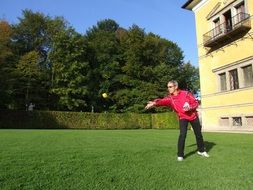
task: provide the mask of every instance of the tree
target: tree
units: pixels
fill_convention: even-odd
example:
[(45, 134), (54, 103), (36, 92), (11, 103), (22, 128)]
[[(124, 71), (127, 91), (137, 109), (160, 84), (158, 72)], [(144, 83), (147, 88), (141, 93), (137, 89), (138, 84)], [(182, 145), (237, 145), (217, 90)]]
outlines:
[(117, 112), (123, 112), (127, 111), (138, 112), (144, 112), (144, 106), (147, 100), (166, 95), (164, 91), (166, 87), (166, 83), (170, 80), (177, 78), (182, 65), (183, 55), (181, 49), (174, 43), (165, 39), (163, 39), (152, 33), (146, 34), (145, 31), (136, 25), (132, 25), (127, 32), (121, 32), (120, 44), (123, 54), (123, 63), (121, 69), (121, 74), (117, 78), (119, 84), (112, 97), (114, 105), (111, 108)]
[[(38, 77), (39, 79), (41, 74), (42, 74), (41, 70), (39, 66), (39, 53), (35, 51), (32, 51), (22, 56), (19, 61), (17, 65), (17, 72), (20, 78), (20, 82), (23, 81), (24, 83), (25, 84), (21, 86), (25, 86), (25, 92), (22, 93), (25, 94), (25, 104), (28, 105), (32, 98), (31, 99), (30, 91), (37, 88), (36, 81)], [(36, 98), (34, 97), (33, 97), (34, 100)]]
[(67, 24), (65, 20), (61, 17), (57, 17), (54, 19), (39, 12), (33, 12), (27, 9), (22, 12), (22, 17), (19, 18), (19, 23), (13, 26), (13, 33), (12, 37), (16, 47), (15, 49), (17, 54), (22, 56), (24, 54), (31, 51), (36, 51), (40, 54), (40, 59), (42, 59), (41, 63), (46, 63), (48, 53), (51, 49), (52, 38), (56, 33), (61, 31), (65, 29)]
[(118, 24), (114, 21), (110, 19), (106, 19), (98, 22), (97, 24), (87, 31), (86, 36), (88, 41), (89, 57), (89, 61), (91, 68), (91, 77), (89, 83), (89, 105), (94, 106), (96, 111), (100, 111), (104, 110), (103, 105), (110, 106), (110, 102), (105, 100), (101, 96), (103, 92), (108, 92), (110, 97), (115, 88), (115, 76), (120, 73), (120, 68), (119, 43), (116, 34), (117, 29), (118, 31)]
[[(31, 55), (30, 52), (36, 52), (38, 57), (37, 63), (40, 70), (40, 75), (32, 79), (33, 88), (29, 88), (28, 92), (32, 93), (33, 101), (35, 101), (37, 109), (47, 109), (53, 107), (50, 105), (54, 105), (55, 98), (49, 93), (51, 84), (52, 72), (52, 63), (48, 58), (48, 54), (52, 49), (52, 45), (54, 37), (58, 32), (66, 30), (67, 26), (67, 22), (61, 17), (52, 18), (41, 13), (37, 12), (33, 12), (30, 10), (24, 10), (22, 13), (22, 17), (19, 18), (19, 23), (12, 25), (12, 31), (13, 31), (11, 36), (12, 40), (11, 46), (13, 51), (15, 55), (15, 66), (19, 64), (24, 61), (21, 59), (27, 58), (28, 55)], [(12, 80), (12, 92), (13, 100), (17, 100), (15, 104), (22, 106), (23, 102), (29, 101), (28, 99), (24, 100), (26, 96), (23, 96), (24, 86), (27, 86), (27, 80), (22, 76), (22, 80)], [(13, 77), (16, 78), (24, 75), (18, 71), (20, 70), (16, 70), (18, 73)]]
[(199, 75), (199, 69), (195, 67), (189, 62), (182, 64), (180, 75), (178, 78), (179, 82), (181, 88), (186, 89), (191, 91), (195, 94), (200, 90)]
[[(18, 109), (23, 109), (25, 103), (33, 101), (38, 109), (50, 109), (84, 111), (91, 111), (93, 106), (97, 112), (104, 111), (104, 104), (109, 112), (145, 112), (144, 107), (147, 100), (166, 95), (166, 83), (172, 79), (178, 80), (182, 88), (186, 88), (195, 91), (198, 87), (198, 70), (189, 63), (183, 63), (183, 52), (177, 44), (152, 33), (146, 33), (144, 29), (134, 25), (127, 29), (122, 28), (112, 18), (99, 21), (82, 35), (78, 33), (61, 17), (52, 18), (41, 13), (24, 10), (19, 22), (11, 27), (6, 23), (0, 23), (0, 71), (1, 97), (0, 106)], [(109, 94), (107, 98), (102, 98), (103, 93)]]
[(159, 96), (163, 96), (167, 81), (173, 79), (177, 78), (182, 70), (183, 61), (183, 54), (180, 48), (174, 43), (158, 36), (152, 33), (146, 34), (145, 31), (136, 25), (134, 25), (127, 30), (119, 27), (116, 23), (111, 20), (105, 20), (97, 23), (97, 26), (93, 26), (87, 33), (87, 37), (89, 46), (89, 58), (93, 77), (90, 83), (90, 96), (94, 102), (90, 103), (98, 106), (103, 103), (100, 96), (103, 92), (108, 92), (110, 101), (106, 101), (110, 111), (121, 112), (131, 111), (134, 112), (144, 112), (144, 106), (147, 100)]
[(13, 63), (13, 53), (11, 47), (11, 35), (12, 31), (10, 25), (5, 21), (1, 21), (0, 19), (0, 108), (6, 108), (11, 98), (9, 91), (10, 86), (9, 81), (11, 78), (10, 74), (11, 74)]
[(7, 21), (1, 21), (0, 19), (0, 64), (4, 64), (7, 59), (13, 54), (11, 50), (10, 44), (11, 40), (11, 28)]
[(49, 56), (50, 60), (53, 64), (52, 71), (53, 73), (51, 93), (56, 95), (58, 98), (58, 109), (77, 110), (87, 110), (87, 97), (88, 91), (87, 84), (89, 68), (89, 65), (86, 58), (86, 54), (87, 44), (84, 38), (80, 35), (70, 28), (70, 29), (58, 33), (54, 38), (52, 49)]

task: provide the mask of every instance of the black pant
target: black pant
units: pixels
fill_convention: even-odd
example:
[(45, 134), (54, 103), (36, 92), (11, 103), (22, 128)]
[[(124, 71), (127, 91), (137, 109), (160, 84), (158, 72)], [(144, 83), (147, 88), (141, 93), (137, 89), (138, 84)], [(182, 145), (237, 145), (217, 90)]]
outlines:
[(198, 150), (198, 151), (203, 152), (205, 151), (204, 145), (203, 138), (201, 131), (201, 127), (198, 116), (196, 119), (192, 121), (187, 121), (189, 120), (183, 119), (179, 120), (180, 130), (180, 134), (178, 140), (178, 151), (177, 155), (180, 157), (182, 157), (184, 156), (185, 138), (186, 140), (187, 130), (188, 122), (190, 122), (192, 127), (193, 128), (196, 139)]

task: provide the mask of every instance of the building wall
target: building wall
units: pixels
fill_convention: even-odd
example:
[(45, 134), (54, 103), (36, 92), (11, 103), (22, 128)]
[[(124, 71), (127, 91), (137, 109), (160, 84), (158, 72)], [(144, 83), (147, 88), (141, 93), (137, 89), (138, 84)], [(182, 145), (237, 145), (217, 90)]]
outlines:
[[(202, 112), (202, 120), (203, 128), (210, 129), (238, 128), (245, 129), (253, 128), (251, 123), (253, 115), (253, 85), (248, 87), (244, 87), (243, 83), (242, 66), (253, 64), (253, 29), (252, 15), (250, 20), (252, 28), (243, 36), (234, 40), (234, 41), (218, 48), (210, 52), (210, 48), (204, 47), (203, 40), (203, 35), (214, 28), (213, 19), (217, 18), (220, 14), (216, 14), (209, 20), (206, 18), (216, 5), (220, 2), (220, 7), (215, 11), (222, 13), (228, 9), (230, 5), (234, 5), (240, 1), (228, 0), (202, 0), (193, 10), (195, 14), (197, 42), (198, 46), (199, 64), (200, 73)], [(234, 68), (238, 69), (239, 81), (239, 89), (233, 90), (221, 91), (220, 86), (219, 73), (227, 71), (227, 72)], [(246, 13), (253, 15), (253, 0), (245, 0)], [(242, 126), (239, 127), (235, 125), (237, 117), (241, 117)], [(227, 119), (228, 117), (228, 124), (226, 125)], [(228, 86), (229, 80), (227, 84)]]

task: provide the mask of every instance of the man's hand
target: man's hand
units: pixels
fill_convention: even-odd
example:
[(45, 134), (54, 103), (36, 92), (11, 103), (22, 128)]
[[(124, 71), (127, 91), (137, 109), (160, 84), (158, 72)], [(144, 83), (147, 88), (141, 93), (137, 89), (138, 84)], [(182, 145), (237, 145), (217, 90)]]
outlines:
[(155, 102), (151, 101), (149, 101), (145, 107), (145, 109), (149, 109), (153, 107), (154, 105), (155, 107)]

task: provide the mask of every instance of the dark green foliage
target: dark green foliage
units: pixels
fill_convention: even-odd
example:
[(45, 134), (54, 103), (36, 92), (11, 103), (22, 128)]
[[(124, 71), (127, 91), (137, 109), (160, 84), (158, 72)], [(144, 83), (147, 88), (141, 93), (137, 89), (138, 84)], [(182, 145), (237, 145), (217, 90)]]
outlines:
[(35, 129), (89, 129), (145, 129), (156, 128), (163, 129), (174, 128), (178, 128), (178, 122), (174, 113), (147, 114), (127, 113), (96, 113), (74, 112), (42, 111), (0, 111), (0, 128)]
[(7, 108), (8, 104), (10, 105), (11, 101), (11, 92), (12, 94), (10, 82), (12, 77), (11, 78), (12, 73), (13, 61), (13, 57), (14, 57), (11, 46), (11, 36), (12, 30), (10, 25), (5, 21), (1, 21), (0, 19), (0, 109)]
[(8, 97), (1, 96), (1, 101), (5, 104), (3, 108), (16, 109), (26, 109), (25, 105), (31, 102), (36, 104), (37, 109), (46, 109), (53, 108), (55, 103), (54, 97), (49, 93), (51, 82), (51, 68), (52, 64), (48, 58), (48, 51), (50, 53), (53, 36), (66, 27), (65, 21), (61, 18), (57, 17), (55, 19), (37, 12), (35, 13), (30, 10), (24, 10), (22, 17), (19, 18), (19, 23), (11, 26), (11, 32), (9, 36), (9, 47), (13, 53), (12, 59), (6, 59), (4, 63), (0, 65), (0, 73), (4, 72), (7, 74), (2, 75), (5, 85), (0, 87), (0, 91), (7, 92)]
[(46, 62), (47, 60), (48, 53), (51, 49), (51, 45), (54, 35), (61, 31), (65, 29), (67, 25), (64, 19), (59, 17), (53, 18), (46, 16), (42, 13), (38, 12), (33, 12), (27, 9), (23, 11), (23, 15), (19, 19), (19, 23), (12, 26), (13, 30), (12, 38), (15, 43), (13, 44), (15, 47), (15, 51), (18, 55), (22, 55), (26, 53), (31, 51), (35, 51), (39, 52), (41, 59), (41, 64), (45, 66), (49, 62)]
[[(41, 13), (24, 10), (22, 15), (19, 19), (19, 23), (9, 26), (7, 22), (0, 22), (0, 43), (0, 108), (25, 110), (25, 104), (32, 102), (36, 105), (36, 109), (41, 110), (85, 111), (120, 113), (131, 112), (139, 113), (167, 111), (169, 109), (153, 109), (147, 112), (144, 108), (147, 101), (159, 97), (166, 96), (166, 85), (168, 81), (173, 79), (178, 80), (181, 87), (196, 92), (199, 88), (198, 69), (188, 63), (183, 62), (183, 52), (177, 44), (152, 33), (147, 33), (136, 24), (127, 29), (122, 28), (112, 18), (99, 21), (82, 35), (78, 33), (61, 17), (52, 18)], [(107, 99), (102, 97), (102, 93), (108, 93)]]
[(66, 110), (80, 110), (84, 109), (87, 105), (86, 101), (88, 94), (88, 76), (90, 68), (88, 63), (86, 59), (86, 54), (87, 44), (84, 38), (71, 29), (61, 32), (54, 36), (54, 41), (52, 46), (53, 50), (49, 54), (50, 61), (54, 64), (52, 66), (52, 71), (53, 75), (52, 80), (51, 93), (56, 95), (59, 99), (58, 103), (59, 109)]
[(186, 89), (190, 90), (191, 92), (195, 94), (200, 89), (199, 78), (199, 73), (198, 69), (197, 69), (188, 62), (189, 63), (185, 63), (182, 67), (182, 72), (178, 79), (180, 84), (180, 87)]

